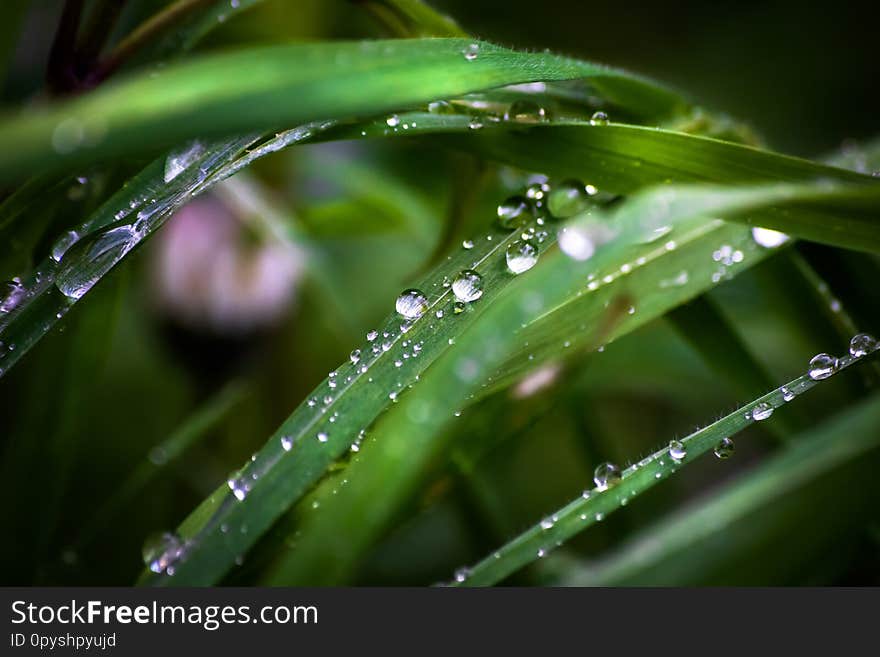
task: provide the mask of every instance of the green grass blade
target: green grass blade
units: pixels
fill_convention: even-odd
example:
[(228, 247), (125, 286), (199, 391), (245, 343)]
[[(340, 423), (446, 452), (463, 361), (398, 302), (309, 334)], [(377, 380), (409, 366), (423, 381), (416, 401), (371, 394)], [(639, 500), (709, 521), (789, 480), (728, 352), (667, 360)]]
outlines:
[(634, 76), (607, 67), (543, 53), (520, 53), (487, 43), (458, 39), (414, 39), (365, 42), (350, 42), (270, 46), (205, 57), (166, 68), (160, 74), (148, 74), (114, 82), (86, 96), (42, 111), (7, 118), (0, 126), (0, 179), (18, 177), (48, 166), (72, 166), (100, 158), (171, 146), (187, 138), (233, 134), (237, 132), (278, 129), (287, 125), (389, 111), (430, 100), (529, 81), (589, 78), (608, 96), (624, 100), (626, 105), (669, 113), (682, 104), (674, 94)]
[[(610, 318), (606, 300), (622, 293), (622, 287), (642, 310), (612, 322), (609, 340), (624, 334), (699, 292), (700, 287), (670, 286), (665, 293), (657, 290), (658, 279), (651, 275), (655, 262), (682, 264), (680, 247), (669, 248), (673, 237), (676, 244), (699, 243), (700, 238), (728, 225), (718, 220), (706, 220), (702, 216), (753, 211), (765, 205), (782, 203), (789, 192), (776, 187), (720, 193), (713, 187), (701, 198), (694, 187), (680, 196), (671, 188), (645, 193), (622, 205), (611, 215), (581, 217), (588, 235), (600, 237), (610, 230), (618, 233), (612, 241), (599, 245), (587, 263), (574, 263), (556, 253), (548, 253), (536, 268), (484, 300), (492, 303), (480, 321), (460, 331), (453, 348), (440, 355), (408, 396), (384, 418), (373, 432), (375, 439), (347, 471), (348, 482), (305, 524), (295, 549), (283, 560), (271, 581), (275, 583), (328, 583), (341, 581), (350, 571), (363, 551), (374, 541), (402, 501), (411, 494), (427, 464), (442, 453), (443, 445), (438, 434), (488, 379), (496, 379), (498, 367), (512, 358), (526, 369), (564, 355), (565, 339), (581, 343), (595, 338), (595, 328)], [(546, 350), (533, 349), (529, 324), (551, 327)], [(644, 237), (669, 220), (675, 226), (659, 246)], [(694, 282), (704, 290), (719, 282), (707, 275)], [(758, 252), (743, 259), (745, 267), (760, 260), (766, 254)], [(702, 261), (713, 264), (706, 243), (701, 243)], [(598, 284), (594, 289), (587, 281), (590, 274)], [(663, 212), (645, 210), (662, 206)]]
[[(491, 123), (483, 117), (477, 124), (481, 128), (473, 130), (474, 118), (468, 114), (442, 115), (417, 112), (398, 115), (402, 130), (379, 121), (330, 127), (318, 139), (402, 136), (441, 133), (447, 143), (527, 170), (540, 171), (560, 179), (578, 178), (612, 194), (630, 194), (649, 186), (672, 183), (766, 184), (782, 182), (827, 183), (827, 188), (817, 184), (805, 195), (809, 207), (790, 207), (784, 212), (771, 207), (737, 219), (754, 226), (762, 226), (814, 241), (862, 251), (880, 252), (880, 203), (877, 198), (880, 180), (857, 172), (724, 141), (672, 131), (625, 124), (592, 125), (587, 122), (569, 120), (538, 125), (530, 124)], [(834, 185), (847, 183), (865, 188), (838, 198)], [(818, 202), (825, 193), (830, 194), (824, 202)]]
[[(564, 584), (581, 586), (648, 585), (709, 581), (721, 584), (742, 580), (731, 569), (731, 558), (757, 544), (771, 541), (785, 552), (767, 566), (773, 570), (765, 580), (785, 584), (785, 576), (807, 551), (814, 559), (823, 560), (840, 550), (847, 534), (846, 520), (872, 500), (870, 490), (876, 490), (875, 460), (867, 457), (877, 453), (880, 437), (876, 429), (880, 420), (880, 398), (875, 394), (803, 435), (786, 449), (697, 505), (688, 507), (641, 533), (614, 554), (574, 573), (563, 580)], [(798, 555), (792, 555), (785, 546), (796, 540)], [(811, 525), (806, 542), (803, 530), (805, 522)], [(828, 522), (818, 522), (817, 515), (822, 515)], [(820, 533), (817, 549), (812, 545)]]
[(218, 181), (214, 175), (254, 140), (251, 136), (205, 145), (187, 162), (188, 166), (169, 179), (166, 157), (158, 158), (132, 179), (74, 231), (78, 239), (71, 244), (55, 244), (50, 255), (42, 260), (28, 276), (21, 277), (23, 296), (18, 303), (0, 316), (0, 338), (7, 347), (0, 353), (0, 377), (7, 372), (81, 299), (113, 268), (165, 222), (169, 216), (196, 195)]
[[(453, 585), (482, 586), (495, 584), (521, 568), (545, 556), (556, 546), (598, 522), (674, 473), (680, 468), (717, 447), (721, 441), (734, 435), (758, 421), (766, 420), (767, 411), (782, 406), (819, 383), (805, 374), (766, 394), (680, 441), (686, 453), (679, 459), (672, 459), (669, 447), (663, 448), (622, 472), (620, 482), (606, 489), (596, 488), (585, 491), (584, 495), (561, 508), (549, 517), (518, 536), (469, 570), (460, 572)], [(847, 355), (842, 357), (839, 371), (860, 361)], [(877, 403), (872, 406), (871, 418), (876, 418)], [(774, 483), (788, 479), (773, 479)], [(795, 395), (790, 399), (786, 399), (787, 394)], [(714, 522), (707, 525), (715, 528)]]

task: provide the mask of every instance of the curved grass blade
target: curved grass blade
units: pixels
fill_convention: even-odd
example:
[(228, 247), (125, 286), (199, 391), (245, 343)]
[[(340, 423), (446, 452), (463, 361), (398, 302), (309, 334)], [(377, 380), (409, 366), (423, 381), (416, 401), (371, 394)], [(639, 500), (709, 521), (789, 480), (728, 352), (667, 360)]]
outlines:
[[(861, 251), (880, 252), (880, 204), (877, 196), (880, 180), (864, 174), (720, 140), (654, 128), (623, 124), (593, 125), (587, 122), (569, 120), (539, 124), (492, 123), (487, 119), (464, 115), (436, 115), (420, 112), (399, 115), (400, 125), (408, 128), (390, 127), (379, 122), (330, 128), (322, 137), (336, 139), (365, 137), (410, 136), (422, 133), (445, 133), (445, 142), (527, 170), (540, 171), (560, 179), (575, 178), (587, 181), (603, 191), (618, 194), (630, 194), (647, 186), (672, 183), (768, 184), (778, 182), (805, 182), (849, 183), (865, 187), (845, 200), (829, 199), (827, 204), (813, 202), (822, 194), (822, 185), (814, 185), (809, 207), (792, 207), (781, 213), (770, 207), (738, 219), (754, 226), (762, 226), (814, 241)], [(467, 137), (453, 133), (469, 132)]]
[[(610, 556), (579, 569), (561, 581), (564, 585), (585, 586), (654, 585), (711, 580), (720, 583), (735, 581), (737, 576), (729, 574), (729, 558), (758, 543), (767, 545), (768, 537), (783, 548), (792, 537), (798, 537), (798, 557), (787, 552), (768, 566), (774, 571), (767, 576), (783, 585), (784, 571), (806, 551), (823, 560), (839, 550), (847, 532), (840, 522), (848, 516), (849, 506), (863, 506), (871, 497), (869, 490), (876, 487), (873, 461), (864, 457), (877, 451), (880, 440), (876, 427), (880, 421), (880, 399), (876, 394), (832, 418), (800, 437), (782, 452), (696, 506), (688, 507), (641, 533)], [(801, 509), (808, 508), (810, 519), (821, 513), (817, 496), (827, 500), (830, 496), (825, 482), (830, 477), (845, 484), (835, 491), (828, 511), (834, 517), (820, 527), (813, 527), (808, 541), (811, 545), (819, 532), (824, 553), (817, 555), (798, 530), (804, 521)], [(860, 461), (865, 462), (854, 477), (845, 475), (839, 470)], [(710, 544), (712, 549), (698, 551)], [(791, 505), (800, 507), (792, 513)]]
[[(669, 235), (686, 245), (726, 227), (743, 233), (746, 229), (703, 218), (707, 214), (728, 214), (751, 211), (770, 204), (781, 204), (798, 186), (773, 186), (764, 188), (722, 192), (709, 187), (701, 197), (695, 187), (678, 197), (675, 187), (645, 193), (624, 204), (610, 216), (587, 215), (567, 228), (575, 230), (579, 224), (596, 243), (595, 253), (585, 262), (575, 262), (556, 253), (547, 253), (537, 267), (484, 300), (491, 304), (480, 321), (458, 331), (454, 346), (438, 357), (409, 395), (380, 420), (371, 443), (345, 473), (349, 483), (321, 504), (320, 512), (313, 514), (303, 526), (295, 548), (282, 560), (270, 581), (276, 584), (325, 584), (340, 581), (349, 573), (364, 550), (375, 540), (399, 505), (412, 492), (427, 464), (443, 452), (443, 440), (437, 433), (451, 421), (454, 411), (463, 408), (487, 381), (496, 381), (498, 367), (513, 360), (525, 369), (564, 355), (564, 339), (583, 341), (593, 334), (592, 329), (608, 318), (606, 300), (620, 294), (623, 286), (646, 309), (613, 322), (610, 339), (624, 334), (721, 280), (699, 277), (693, 286), (672, 286), (665, 294), (657, 290), (657, 279), (651, 275), (656, 263), (681, 263), (680, 247), (670, 249), (668, 240), (658, 245), (644, 238), (655, 233), (656, 226), (671, 222), (674, 227)], [(533, 350), (530, 328), (534, 324), (547, 332), (547, 350)], [(744, 260), (744, 267), (760, 260), (761, 252)], [(598, 285), (594, 288), (587, 282), (590, 273)], [(705, 262), (713, 262), (701, 244)], [(603, 244), (610, 231), (616, 236)], [(570, 330), (571, 321), (581, 328)], [(664, 212), (651, 211), (662, 206)]]
[(653, 113), (670, 113), (682, 104), (678, 97), (659, 86), (610, 68), (544, 53), (521, 53), (483, 42), (460, 39), (417, 39), (271, 46), (204, 57), (164, 69), (161, 73), (144, 75), (114, 82), (90, 94), (38, 113), (9, 117), (0, 126), (0, 178), (19, 177), (43, 167), (70, 166), (109, 156), (171, 146), (187, 138), (226, 135), (238, 132), (276, 129), (284, 125), (377, 113), (431, 100), (520, 82), (590, 78), (601, 92), (632, 107), (642, 107)]
[(206, 145), (196, 142), (177, 154), (157, 159), (132, 179), (74, 231), (61, 236), (52, 248), (49, 256), (43, 259), (30, 275), (22, 278), (14, 305), (6, 301), (4, 311), (0, 316), (0, 337), (5, 347), (0, 353), (0, 377), (6, 372), (115, 266), (164, 223), (170, 215), (194, 196), (219, 180), (215, 176), (219, 169), (254, 141), (252, 136)]

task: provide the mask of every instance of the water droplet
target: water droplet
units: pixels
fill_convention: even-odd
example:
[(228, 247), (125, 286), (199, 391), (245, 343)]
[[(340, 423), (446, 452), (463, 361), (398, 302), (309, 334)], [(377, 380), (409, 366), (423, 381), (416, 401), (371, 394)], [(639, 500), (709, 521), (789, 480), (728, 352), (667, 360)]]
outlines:
[(713, 451), (716, 457), (720, 459), (725, 459), (730, 457), (735, 452), (735, 444), (728, 436), (719, 442), (715, 447)]
[(501, 227), (508, 230), (512, 230), (521, 226), (526, 220), (531, 218), (531, 209), (527, 199), (523, 196), (511, 196), (498, 206), (497, 210), (498, 222)]
[(575, 260), (582, 261), (588, 260), (595, 253), (595, 245), (590, 237), (584, 229), (574, 226), (568, 226), (561, 229), (559, 234), (558, 241), (560, 249), (567, 255)]
[(856, 335), (850, 340), (849, 351), (853, 357), (860, 358), (877, 349), (878, 344), (876, 339), (870, 335), (865, 333), (861, 333)]
[(462, 247), (467, 250), (471, 250), (474, 246), (474, 242), (473, 241), (469, 239), (465, 239), (462, 243)]
[(390, 127), (396, 127), (400, 124), (400, 120), (398, 116), (393, 114), (387, 118), (385, 122)]
[(464, 57), (467, 61), (473, 61), (477, 59), (479, 55), (480, 46), (476, 43), (471, 43), (463, 49), (462, 53)]
[(457, 583), (462, 583), (467, 580), (471, 573), (470, 569), (466, 567), (463, 567), (456, 570), (454, 574), (454, 578)]
[(541, 207), (545, 199), (552, 189), (549, 184), (545, 182), (536, 182), (527, 186), (525, 192), (526, 198), (532, 202), (537, 207)]
[(354, 364), (358, 363), (361, 357), (361, 349), (355, 349), (349, 354), (350, 361)]
[(459, 301), (467, 303), (475, 301), (481, 297), (483, 293), (483, 279), (476, 271), (470, 270), (463, 270), (457, 275), (452, 284), (452, 290), (455, 296)]
[(71, 230), (59, 237), (53, 244), (51, 248), (50, 256), (54, 262), (60, 262), (63, 256), (70, 248), (74, 244), (79, 240), (80, 236), (76, 231)]
[(13, 311), (19, 305), (26, 295), (26, 290), (17, 278), (0, 284), (0, 313), (8, 313)]
[(317, 437), (318, 441), (322, 443), (326, 443), (329, 439), (328, 433), (324, 432), (319, 432), (316, 437)]
[(443, 100), (436, 101), (433, 101), (428, 104), (428, 112), (434, 114), (452, 114), (456, 113), (454, 108), (451, 103)]
[(178, 535), (170, 532), (163, 532), (150, 535), (145, 541), (142, 551), (143, 561), (152, 573), (161, 574), (167, 572), (169, 576), (173, 574), (172, 565), (177, 562), (184, 552), (184, 544)]
[(672, 440), (669, 444), (669, 454), (672, 459), (678, 461), (682, 460), (686, 455), (686, 449), (684, 445), (681, 441), (677, 440)]
[(796, 395), (793, 391), (786, 387), (782, 387), (780, 390), (783, 400), (786, 402), (792, 401), (796, 396)]
[(374, 330), (370, 330), (366, 335), (366, 339), (370, 342), (373, 342), (378, 336), (378, 331)]
[(614, 464), (606, 462), (601, 464), (595, 469), (593, 479), (599, 491), (604, 491), (619, 482), (621, 478), (620, 468)]
[(569, 179), (554, 187), (548, 196), (547, 207), (552, 216), (556, 218), (568, 218), (587, 208), (589, 195), (584, 184), (579, 180)]
[(538, 250), (534, 245), (526, 241), (515, 241), (507, 247), (505, 256), (508, 269), (515, 274), (520, 274), (530, 269), (537, 263), (538, 257)]
[(756, 421), (762, 421), (767, 419), (774, 413), (774, 408), (769, 402), (760, 402), (753, 407), (751, 411), (751, 418)]
[(819, 353), (810, 360), (808, 374), (812, 380), (820, 380), (828, 378), (834, 374), (838, 368), (838, 359), (830, 354), (824, 353)]
[(251, 488), (251, 484), (246, 478), (241, 476), (237, 472), (227, 480), (227, 485), (237, 500), (242, 501), (245, 499)]
[(530, 100), (521, 99), (513, 102), (504, 114), (504, 121), (514, 121), (524, 123), (536, 123), (545, 121), (550, 118), (548, 113), (545, 108)]
[[(453, 304), (453, 313), (458, 314), (463, 313), (466, 309), (466, 304), (460, 301), (455, 301)], [(452, 345), (452, 342), (448, 343)]]
[(551, 518), (545, 518), (541, 520), (540, 525), (542, 529), (547, 530), (551, 529), (555, 526), (555, 521)]
[(477, 117), (472, 117), (469, 122), (468, 129), (474, 130), (478, 130), (483, 128), (483, 124), (481, 120)]
[(407, 289), (398, 296), (395, 306), (397, 313), (406, 319), (415, 320), (422, 316), (427, 310), (429, 306), (427, 299), (423, 293), (416, 289)]
[(183, 149), (175, 151), (169, 154), (165, 162), (164, 181), (168, 183), (190, 167), (198, 160), (205, 151), (204, 145), (197, 140), (186, 145)]
[(100, 233), (93, 238), (79, 242), (68, 252), (56, 277), (55, 286), (68, 298), (78, 301), (106, 273), (130, 251), (137, 241), (137, 233), (129, 226), (121, 226)]
[(596, 111), (591, 117), (590, 124), (594, 126), (603, 125), (607, 125), (609, 121), (609, 116), (603, 111)]
[(751, 232), (753, 240), (760, 246), (767, 248), (776, 248), (787, 242), (790, 238), (787, 234), (774, 230), (758, 227), (754, 227)]

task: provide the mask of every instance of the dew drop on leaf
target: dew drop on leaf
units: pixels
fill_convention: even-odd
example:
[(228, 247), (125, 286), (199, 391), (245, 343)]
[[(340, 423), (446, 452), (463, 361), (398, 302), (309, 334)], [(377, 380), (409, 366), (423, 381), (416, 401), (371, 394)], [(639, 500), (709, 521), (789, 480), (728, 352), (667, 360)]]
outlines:
[(769, 402), (760, 402), (753, 407), (751, 411), (751, 416), (754, 421), (762, 421), (769, 418), (774, 413), (774, 408)]
[(511, 196), (500, 204), (497, 209), (498, 222), (501, 227), (507, 230), (513, 230), (520, 227), (526, 220), (531, 218), (531, 209), (527, 199), (523, 196)]
[(423, 315), (427, 310), (429, 305), (426, 296), (419, 290), (410, 288), (404, 291), (398, 296), (395, 306), (397, 313), (406, 319), (412, 320), (417, 319)]
[(770, 229), (758, 227), (754, 227), (751, 232), (753, 240), (760, 246), (767, 248), (776, 248), (787, 242), (790, 238), (787, 234)]
[(619, 482), (621, 478), (620, 468), (612, 463), (607, 462), (601, 464), (595, 469), (593, 479), (597, 489), (600, 491), (604, 491)]
[(555, 186), (548, 196), (547, 207), (551, 215), (556, 218), (568, 218), (587, 208), (589, 196), (585, 184), (579, 180), (569, 179)]
[(149, 535), (142, 548), (142, 555), (144, 563), (153, 573), (160, 574), (165, 573), (173, 575), (173, 564), (177, 562), (184, 552), (184, 544), (178, 535), (170, 532), (160, 532)]
[(545, 121), (550, 118), (546, 109), (537, 103), (530, 100), (521, 99), (513, 102), (504, 114), (504, 121), (513, 121), (523, 123), (536, 123)]
[(827, 353), (819, 353), (810, 360), (808, 372), (809, 377), (814, 380), (820, 380), (828, 378), (833, 375), (837, 371), (839, 364), (837, 358)]
[(714, 448), (713, 452), (716, 457), (720, 459), (725, 459), (730, 457), (735, 452), (735, 444), (730, 438), (726, 437), (719, 442)]
[(669, 444), (669, 454), (672, 459), (678, 461), (682, 460), (686, 455), (686, 449), (684, 445), (681, 441), (677, 440), (672, 440)]
[(530, 269), (537, 263), (538, 257), (538, 250), (534, 245), (526, 241), (515, 241), (507, 247), (505, 256), (508, 269), (515, 274), (520, 274)]
[(870, 335), (865, 333), (861, 333), (856, 335), (850, 340), (849, 351), (852, 356), (856, 358), (860, 358), (877, 349), (878, 344), (876, 339)]
[(462, 270), (452, 282), (452, 290), (456, 298), (461, 302), (468, 303), (478, 300), (483, 295), (483, 280), (481, 275), (473, 270)]

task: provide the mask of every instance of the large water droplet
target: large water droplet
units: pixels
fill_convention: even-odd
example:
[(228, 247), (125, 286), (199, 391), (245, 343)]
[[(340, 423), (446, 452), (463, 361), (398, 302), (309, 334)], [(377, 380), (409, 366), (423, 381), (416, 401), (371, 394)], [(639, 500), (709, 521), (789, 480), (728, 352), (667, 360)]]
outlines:
[(529, 242), (519, 240), (512, 243), (507, 247), (505, 256), (508, 269), (515, 274), (520, 274), (530, 269), (537, 263), (538, 257), (538, 248)]
[(511, 196), (499, 205), (497, 209), (498, 222), (501, 227), (508, 230), (512, 230), (518, 228), (528, 219), (532, 218), (530, 205), (525, 197), (521, 196)]
[(810, 360), (808, 372), (809, 377), (814, 380), (820, 380), (828, 378), (834, 374), (838, 368), (838, 359), (830, 354), (824, 353), (819, 353)]
[(60, 262), (65, 253), (79, 240), (80, 236), (76, 231), (72, 230), (60, 236), (53, 244), (51, 248), (50, 255), (51, 259), (56, 262)]
[(481, 297), (483, 293), (483, 280), (480, 274), (472, 270), (463, 270), (457, 275), (452, 284), (452, 290), (456, 298), (461, 302), (468, 303), (475, 301)]
[(597, 111), (592, 114), (590, 121), (590, 124), (595, 126), (600, 125), (607, 125), (609, 121), (608, 115), (603, 111)]
[(167, 532), (151, 534), (146, 540), (142, 549), (143, 562), (153, 573), (160, 574), (166, 572), (173, 575), (173, 570), (168, 571), (184, 552), (184, 543), (177, 534)]
[(454, 114), (456, 113), (455, 109), (452, 104), (447, 101), (441, 100), (433, 101), (428, 104), (428, 112), (434, 114), (439, 114), (443, 115)]
[(286, 435), (281, 437), (281, 445), (284, 451), (289, 451), (293, 446), (294, 441), (292, 436)]
[(585, 186), (581, 181), (570, 179), (555, 186), (548, 196), (547, 207), (552, 216), (558, 218), (568, 218), (587, 208), (589, 195)]
[(774, 408), (769, 402), (760, 402), (753, 407), (751, 411), (751, 416), (754, 421), (762, 421), (769, 418), (774, 413)]
[(395, 306), (397, 313), (406, 319), (413, 320), (417, 319), (423, 315), (427, 310), (429, 306), (427, 298), (420, 290), (414, 289), (407, 289), (398, 296)]
[(620, 468), (614, 464), (606, 462), (601, 464), (595, 469), (593, 479), (596, 486), (599, 491), (604, 491), (619, 482), (621, 478)]
[(533, 101), (521, 99), (513, 102), (506, 111), (504, 117), (505, 121), (514, 121), (524, 123), (536, 123), (548, 120), (549, 116), (546, 109)]
[(726, 437), (721, 440), (715, 447), (713, 451), (716, 457), (720, 459), (725, 459), (730, 457), (735, 452), (735, 444), (730, 438)]
[(480, 49), (479, 44), (475, 43), (471, 43), (463, 49), (462, 53), (464, 57), (467, 61), (473, 61), (478, 58)]
[(753, 240), (759, 245), (765, 248), (776, 248), (787, 242), (790, 238), (787, 234), (770, 229), (755, 227), (751, 230)]
[(55, 286), (68, 298), (78, 300), (105, 274), (130, 251), (137, 241), (135, 231), (129, 226), (121, 226), (100, 233), (93, 238), (81, 241), (68, 252), (56, 277)]
[(876, 339), (869, 334), (861, 333), (856, 335), (850, 340), (849, 351), (852, 356), (856, 358), (860, 358), (877, 349), (878, 344)]
[(677, 440), (672, 440), (669, 444), (669, 454), (672, 459), (678, 461), (682, 460), (686, 455), (686, 449), (684, 445), (681, 441)]
[(582, 228), (575, 226), (562, 227), (558, 237), (559, 248), (568, 256), (575, 260), (582, 261), (588, 260), (595, 253), (595, 246), (587, 231)]

